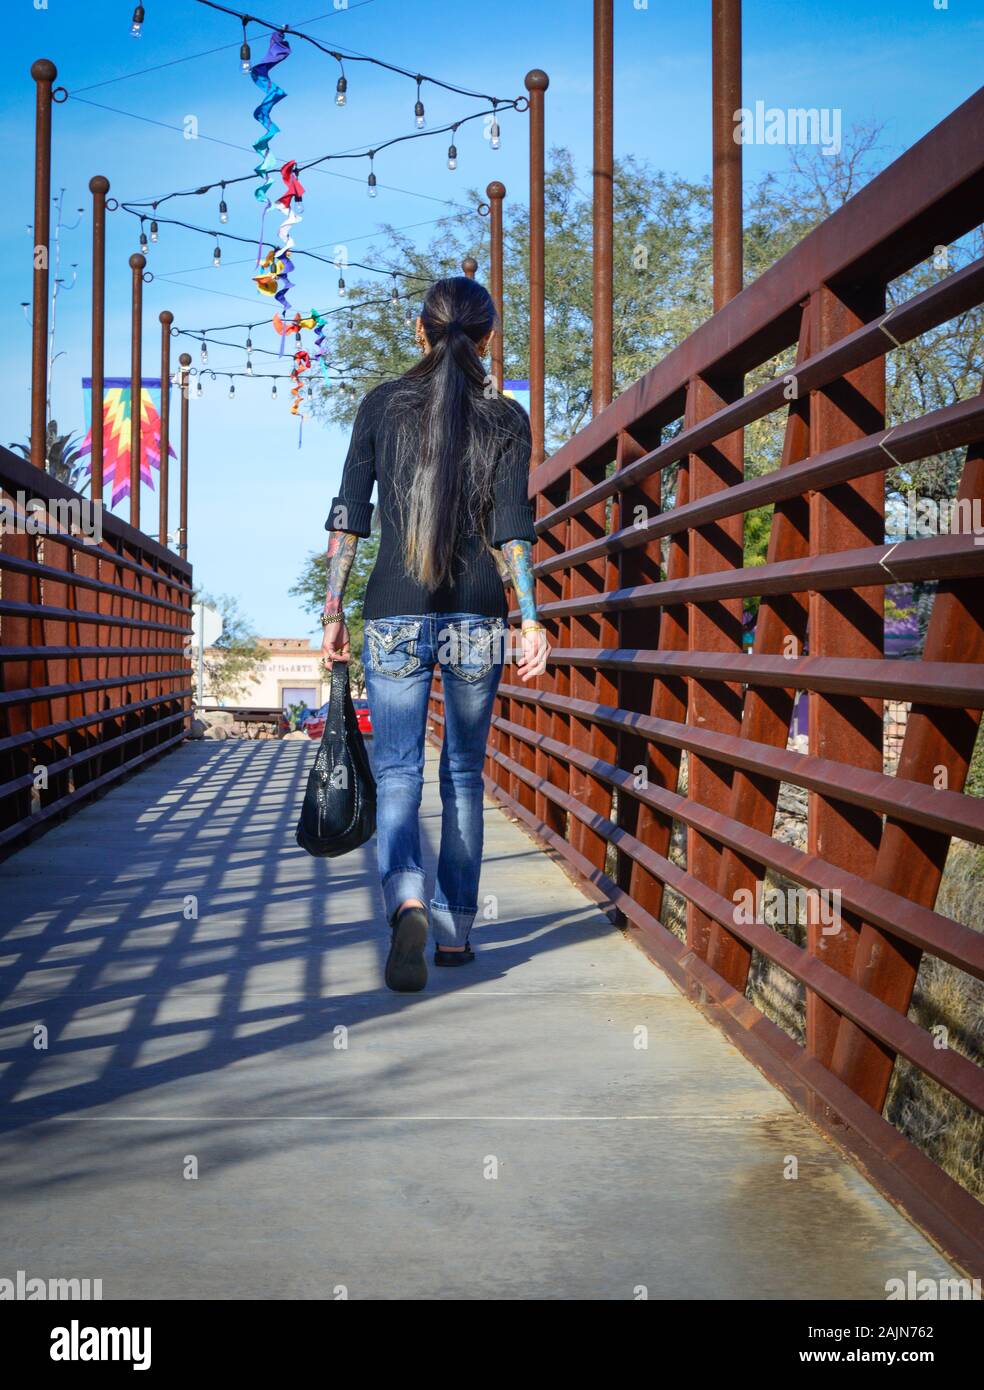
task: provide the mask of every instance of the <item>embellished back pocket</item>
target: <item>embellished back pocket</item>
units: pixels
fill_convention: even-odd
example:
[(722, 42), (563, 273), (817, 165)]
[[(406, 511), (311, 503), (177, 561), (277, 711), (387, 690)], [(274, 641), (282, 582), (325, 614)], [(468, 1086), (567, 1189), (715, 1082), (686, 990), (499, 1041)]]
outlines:
[(419, 620), (407, 621), (384, 619), (370, 620), (365, 629), (365, 635), (368, 646), (369, 664), (373, 672), (382, 676), (397, 678), (407, 676), (419, 668), (421, 664), (417, 651), (422, 625)]
[(438, 656), (441, 666), (465, 681), (474, 682), (488, 675), (495, 663), (502, 661), (506, 625), (499, 619), (480, 619), (451, 621), (443, 625), (439, 633)]

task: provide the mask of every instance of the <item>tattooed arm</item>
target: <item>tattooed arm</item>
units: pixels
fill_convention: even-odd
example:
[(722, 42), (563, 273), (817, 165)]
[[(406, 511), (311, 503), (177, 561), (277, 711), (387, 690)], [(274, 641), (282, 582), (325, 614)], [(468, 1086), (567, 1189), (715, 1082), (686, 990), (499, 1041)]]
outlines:
[(534, 596), (534, 586), (531, 559), (531, 543), (526, 540), (509, 540), (502, 545), (501, 550), (509, 576), (515, 591), (523, 623), (537, 621), (537, 614)]
[[(326, 556), (326, 595), (323, 613), (324, 618), (343, 613), (343, 599), (346, 583), (353, 564), (359, 539), (357, 535), (341, 531), (331, 531)], [(350, 646), (347, 626), (343, 618), (324, 623), (321, 653), (325, 663), (329, 665), (335, 660), (346, 661), (350, 659)]]
[(355, 558), (358, 541), (358, 535), (341, 531), (332, 531), (330, 535), (326, 556), (326, 565), (327, 577), (324, 609), (325, 615), (342, 612), (344, 590)]
[(534, 581), (531, 558), (531, 541), (518, 539), (506, 541), (500, 549), (516, 594), (521, 616), (522, 630), (522, 652), (516, 669), (524, 682), (545, 672), (549, 650), (546, 631), (538, 619), (534, 593)]

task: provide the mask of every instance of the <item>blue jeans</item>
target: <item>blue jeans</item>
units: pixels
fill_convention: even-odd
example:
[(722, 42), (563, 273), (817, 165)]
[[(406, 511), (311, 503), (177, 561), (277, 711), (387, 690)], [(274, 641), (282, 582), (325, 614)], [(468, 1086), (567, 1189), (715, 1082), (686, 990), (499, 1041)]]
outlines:
[(435, 663), (440, 663), (444, 698), (444, 735), (438, 771), (443, 817), (434, 897), (430, 901), (430, 918), (436, 942), (446, 946), (464, 946), (476, 914), (484, 827), (482, 770), (492, 709), (503, 666), (506, 624), (501, 620), (461, 612), (391, 617), (367, 621), (363, 656), (373, 736), (373, 768), (377, 783), (377, 856), (387, 918), (408, 898), (427, 902), (420, 848), (419, 822), (428, 703)]

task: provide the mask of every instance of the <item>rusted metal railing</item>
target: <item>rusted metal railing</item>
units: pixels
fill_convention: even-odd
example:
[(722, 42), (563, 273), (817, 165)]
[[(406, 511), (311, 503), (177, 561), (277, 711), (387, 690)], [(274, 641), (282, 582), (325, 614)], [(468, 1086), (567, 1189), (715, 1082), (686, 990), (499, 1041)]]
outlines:
[[(984, 1208), (882, 1115), (893, 1071), (901, 1058), (972, 1111), (984, 1114), (984, 1070), (906, 1016), (923, 954), (984, 980), (984, 932), (934, 911), (951, 837), (984, 844), (984, 801), (962, 793), (984, 705), (984, 550), (970, 532), (886, 541), (885, 470), (950, 450), (966, 450), (958, 501), (984, 505), (984, 396), (978, 395), (885, 430), (885, 354), (984, 301), (984, 259), (965, 266), (885, 315), (887, 285), (978, 225), (984, 208), (984, 88), (630, 387), (530, 476), (538, 516), (537, 597), (554, 645), (549, 672), (532, 690), (505, 673), (489, 746), (487, 789), (600, 900), (695, 1002), (963, 1266), (984, 1275)], [(921, 660), (884, 658), (884, 586), (915, 580), (938, 584)], [(814, 892), (802, 944), (735, 907), (768, 873)], [(753, 954), (786, 972), (806, 996), (802, 1043), (771, 1021), (748, 997)], [(743, 478), (743, 429), (776, 416), (785, 433), (781, 464), (767, 475)], [(805, 790), (809, 800), (806, 849), (772, 837), (781, 783)], [(896, 774), (884, 772), (882, 705), (886, 699), (912, 703)], [(774, 507), (766, 564), (743, 568), (743, 518), (764, 504)], [(797, 691), (809, 702), (808, 752), (796, 751), (788, 735)], [(795, 348), (795, 363), (746, 394), (745, 376)], [(667, 889), (686, 902), (685, 936), (666, 926)], [(743, 599), (760, 598), (751, 652), (743, 651)], [(825, 931), (816, 904), (839, 893), (837, 929)], [(440, 690), (431, 709), (440, 733)], [(662, 484), (677, 469), (672, 496)]]
[(187, 560), (188, 356), (181, 356), (181, 476), (180, 555), (166, 548), (171, 311), (162, 312), (161, 383), (162, 459), (158, 541), (140, 530), (142, 322), (145, 257), (130, 256), (132, 291), (130, 467), (130, 524), (104, 507), (105, 220), (109, 182), (103, 175), (93, 177), (92, 306), (92, 467), (90, 497), (83, 496), (47, 472), (47, 404), (49, 256), (52, 104), (59, 99), (54, 63), (39, 58), (30, 69), (36, 85), (36, 130), (31, 439), (30, 462), (0, 449), (0, 855), (181, 740), (191, 711), (190, 650), (192, 572)]
[(88, 500), (21, 458), (0, 447), (0, 494), (5, 520), (0, 559), (0, 852), (73, 809), (86, 799), (182, 740), (191, 706), (190, 663), (191, 566), (110, 512), (92, 510)]

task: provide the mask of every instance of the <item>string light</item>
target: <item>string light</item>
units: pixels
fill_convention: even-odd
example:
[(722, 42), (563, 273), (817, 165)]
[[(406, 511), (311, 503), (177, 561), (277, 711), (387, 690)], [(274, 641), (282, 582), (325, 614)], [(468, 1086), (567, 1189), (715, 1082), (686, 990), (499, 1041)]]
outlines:
[(213, 266), (217, 268), (221, 268), (221, 248), (218, 242), (216, 242), (213, 255)]
[(490, 148), (494, 151), (501, 149), (501, 138), (500, 129), (497, 118), (497, 103), (494, 99), (492, 103), (493, 109), (493, 117), (490, 128)]
[(201, 341), (200, 356), (200, 360), (203, 366), (208, 363), (208, 349), (204, 336)]
[(135, 7), (133, 14), (130, 32), (131, 36), (138, 38), (141, 36), (142, 28), (145, 18), (145, 10), (143, 5), (139, 4)]
[(240, 57), (241, 71), (245, 74), (251, 73), (251, 53), (247, 38), (247, 21), (244, 17), (243, 22), (243, 39), (240, 51)]
[(370, 170), (367, 181), (368, 185), (368, 193), (369, 197), (374, 198), (377, 196), (376, 177), (373, 166), (373, 162), (374, 152), (370, 152), (369, 156), (370, 160)]
[(417, 96), (414, 108), (414, 117), (417, 130), (423, 130), (426, 124), (425, 113), (425, 108), (420, 96), (421, 89), (422, 77), (418, 75), (416, 79), (417, 85)]
[(396, 277), (394, 274), (391, 292), (391, 299), (394, 304), (398, 304), (399, 300), (399, 295)]
[(142, 254), (146, 254), (148, 250), (148, 239), (146, 233), (143, 228), (143, 220), (141, 220), (141, 229), (139, 239), (139, 248)]
[(336, 91), (335, 104), (339, 107), (345, 107), (347, 100), (347, 80), (343, 72), (339, 77), (336, 84)]
[(235, 385), (232, 377), (230, 374), (229, 380), (230, 384), (229, 385), (228, 397), (231, 401), (235, 396)]
[[(327, 154), (295, 166), (294, 173), (299, 176), (306, 171), (334, 161), (368, 159), (374, 172), (374, 158), (381, 152), (406, 141), (432, 137), (449, 131), (454, 139), (459, 128), (469, 122), (492, 115), (493, 119), (490, 134), (494, 149), (500, 146), (499, 109), (522, 111), (529, 109), (526, 97), (504, 102), (494, 98), (495, 105), (491, 110), (477, 111), (454, 122), (431, 130), (416, 130), (412, 133), (394, 137), (370, 149)], [(153, 199), (120, 202), (120, 208), (134, 216), (143, 216), (141, 209), (158, 206), (173, 199), (202, 196), (217, 188), (221, 188), (220, 220), (228, 222), (228, 214), (224, 193), (227, 186), (256, 180), (255, 170), (249, 173), (219, 180), (193, 188), (178, 189)], [(169, 222), (188, 229), (207, 233), (207, 229), (174, 219), (160, 218), (161, 222)], [(298, 255), (311, 254), (299, 248), (293, 253)], [(239, 240), (255, 242), (252, 238), (235, 238)], [(457, 158), (457, 150), (453, 145), (454, 155), (449, 157)], [(325, 257), (315, 258), (328, 261)]]
[(458, 153), (457, 148), (454, 142), (458, 128), (457, 124), (452, 127), (452, 141), (449, 146), (447, 164), (448, 169), (452, 171), (456, 170), (457, 166)]
[(345, 297), (347, 293), (344, 277), (340, 273), (338, 284), (338, 293), (340, 297)]
[(271, 389), (271, 400), (276, 401), (278, 397), (276, 382), (274, 382)]
[(150, 242), (157, 244), (159, 237), (158, 224), (156, 220), (151, 220), (150, 227)]

